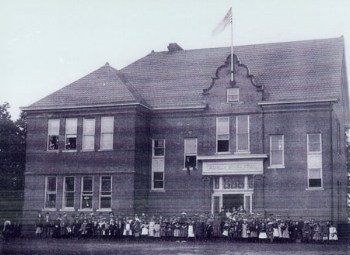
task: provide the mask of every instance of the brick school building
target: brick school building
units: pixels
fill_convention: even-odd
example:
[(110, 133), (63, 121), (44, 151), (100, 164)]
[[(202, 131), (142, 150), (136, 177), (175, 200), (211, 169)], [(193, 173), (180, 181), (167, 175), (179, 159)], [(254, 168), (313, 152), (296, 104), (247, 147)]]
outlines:
[(59, 214), (101, 213), (106, 214), (112, 211), (117, 215), (140, 213), (171, 215), (181, 213), (214, 213), (241, 207), (248, 212), (295, 218), (299, 217), (346, 222), (347, 171), (346, 166), (345, 125), (349, 123), (349, 102), (344, 50), (344, 38), (339, 38), (233, 47), (233, 80), (231, 80), (231, 56), (229, 47), (204, 49), (185, 50), (175, 43), (169, 44), (168, 51), (151, 53), (120, 70), (111, 67), (108, 63), (78, 80), (23, 109), (27, 114), (28, 125), (23, 224), (33, 224), (38, 211), (49, 212), (51, 216)]

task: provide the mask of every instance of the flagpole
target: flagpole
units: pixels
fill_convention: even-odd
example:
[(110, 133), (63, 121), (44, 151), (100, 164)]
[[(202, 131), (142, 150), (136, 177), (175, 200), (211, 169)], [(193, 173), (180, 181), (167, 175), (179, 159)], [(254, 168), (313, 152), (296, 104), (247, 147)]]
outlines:
[(234, 73), (233, 58), (233, 23), (232, 18), (233, 20), (232, 10), (232, 6), (231, 8), (231, 22), (230, 20), (231, 26), (231, 82), (233, 83), (234, 78), (234, 74), (233, 71)]

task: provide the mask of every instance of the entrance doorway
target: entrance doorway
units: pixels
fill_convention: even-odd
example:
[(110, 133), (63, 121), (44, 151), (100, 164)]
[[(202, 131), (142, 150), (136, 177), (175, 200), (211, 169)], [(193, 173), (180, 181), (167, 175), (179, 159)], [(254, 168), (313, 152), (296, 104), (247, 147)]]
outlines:
[(223, 197), (223, 202), (222, 206), (225, 210), (230, 210), (230, 212), (233, 208), (237, 209), (240, 207), (244, 208), (244, 195), (242, 194), (223, 194), (222, 199)]

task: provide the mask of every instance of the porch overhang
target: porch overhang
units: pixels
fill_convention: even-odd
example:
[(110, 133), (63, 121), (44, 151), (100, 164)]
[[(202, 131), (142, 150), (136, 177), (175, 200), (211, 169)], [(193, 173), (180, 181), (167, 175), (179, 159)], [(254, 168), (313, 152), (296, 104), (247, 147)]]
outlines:
[(225, 155), (217, 154), (219, 155), (203, 156), (198, 156), (197, 159), (202, 162), (202, 175), (258, 175), (263, 174), (263, 162), (266, 157), (267, 159), (267, 154), (233, 154), (235, 155), (223, 154)]

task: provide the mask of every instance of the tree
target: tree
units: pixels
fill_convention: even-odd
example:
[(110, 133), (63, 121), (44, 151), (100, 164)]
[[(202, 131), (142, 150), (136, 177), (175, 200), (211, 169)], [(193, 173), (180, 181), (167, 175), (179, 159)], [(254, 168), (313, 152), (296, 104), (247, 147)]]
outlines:
[(0, 107), (0, 190), (19, 190), (23, 189), (23, 184), (25, 164), (25, 145), (26, 127), (25, 114), (21, 113), (20, 119), (15, 122), (11, 121), (11, 116), (8, 110), (10, 107), (9, 103), (3, 103)]

